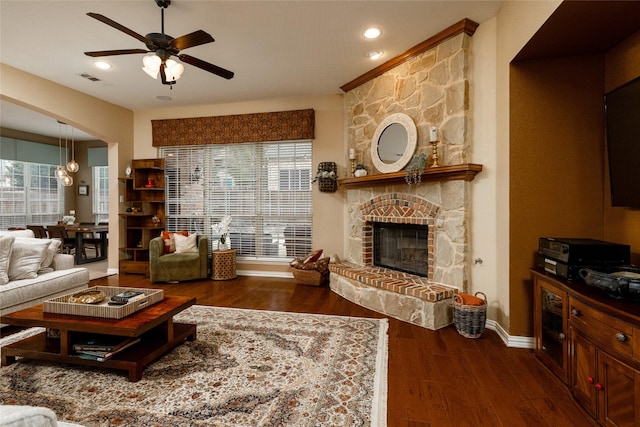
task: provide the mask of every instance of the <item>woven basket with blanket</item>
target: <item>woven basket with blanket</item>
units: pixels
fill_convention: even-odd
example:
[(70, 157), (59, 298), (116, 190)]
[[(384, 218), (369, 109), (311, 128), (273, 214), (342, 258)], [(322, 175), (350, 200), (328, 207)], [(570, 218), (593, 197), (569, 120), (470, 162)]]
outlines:
[(297, 284), (319, 286), (328, 282), (329, 278), (329, 271), (328, 267), (329, 261), (329, 257), (321, 258), (319, 257), (322, 255), (323, 249), (313, 251), (303, 258), (297, 257), (290, 262), (291, 270)]
[(486, 320), (487, 303), (485, 294), (481, 292), (476, 292), (474, 296), (462, 293), (456, 294), (453, 300), (453, 306), (454, 312), (453, 314), (455, 327), (459, 334), (468, 338), (479, 338), (482, 334), (485, 328)]

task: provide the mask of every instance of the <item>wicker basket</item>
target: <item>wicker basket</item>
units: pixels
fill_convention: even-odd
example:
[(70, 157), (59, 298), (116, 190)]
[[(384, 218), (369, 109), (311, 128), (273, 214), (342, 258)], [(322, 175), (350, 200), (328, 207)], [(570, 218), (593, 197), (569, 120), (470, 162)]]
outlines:
[(462, 299), (459, 295), (455, 295), (453, 299), (453, 311), (454, 325), (459, 334), (468, 338), (479, 338), (482, 334), (485, 328), (487, 304), (485, 294), (481, 292), (476, 292), (475, 296), (483, 299), (483, 304), (479, 305), (464, 305)]
[(297, 284), (309, 285), (314, 286), (320, 286), (324, 284), (328, 281), (329, 277), (329, 270), (322, 271), (297, 269), (291, 268), (292, 272)]
[[(318, 180), (319, 190), (322, 192), (337, 192), (337, 182), (335, 178), (325, 178), (319, 177)], [(322, 162), (318, 164), (318, 173), (325, 172), (333, 172), (337, 178), (337, 166), (335, 162)]]

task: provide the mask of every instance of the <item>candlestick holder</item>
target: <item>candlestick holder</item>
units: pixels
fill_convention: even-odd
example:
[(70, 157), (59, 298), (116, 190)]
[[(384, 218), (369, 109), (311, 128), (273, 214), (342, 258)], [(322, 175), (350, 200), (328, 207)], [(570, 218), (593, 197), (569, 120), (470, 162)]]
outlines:
[(356, 159), (350, 159), (350, 175), (351, 177), (355, 177), (355, 171)]
[(430, 141), (430, 144), (432, 148), (432, 160), (430, 166), (431, 167), (436, 167), (440, 166), (438, 160), (439, 160), (437, 146), (439, 141), (437, 140), (433, 140), (435, 141)]

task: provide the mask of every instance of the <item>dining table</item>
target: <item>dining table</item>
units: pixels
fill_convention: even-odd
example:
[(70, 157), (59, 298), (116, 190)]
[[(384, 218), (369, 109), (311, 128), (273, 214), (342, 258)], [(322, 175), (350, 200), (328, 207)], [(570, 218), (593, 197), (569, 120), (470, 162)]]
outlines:
[[(75, 224), (66, 224), (65, 228), (68, 233), (74, 233), (76, 245), (75, 258), (75, 264), (82, 264), (99, 261), (107, 259), (108, 236), (108, 225), (104, 224), (97, 225), (91, 224)], [(96, 257), (83, 257), (86, 236), (90, 235), (92, 240), (96, 234), (99, 236), (99, 240), (100, 250), (96, 252)]]

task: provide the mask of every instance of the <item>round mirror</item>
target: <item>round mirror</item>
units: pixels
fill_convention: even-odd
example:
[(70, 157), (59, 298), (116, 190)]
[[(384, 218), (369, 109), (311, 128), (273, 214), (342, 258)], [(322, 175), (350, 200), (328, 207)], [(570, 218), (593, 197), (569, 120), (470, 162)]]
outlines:
[(417, 132), (416, 127), (412, 119), (404, 113), (395, 113), (385, 118), (378, 126), (373, 136), (371, 147), (371, 156), (373, 164), (380, 172), (385, 173), (395, 172), (399, 171), (406, 166), (415, 150), (417, 142)]
[(404, 126), (398, 123), (392, 123), (383, 130), (378, 140), (378, 156), (383, 163), (388, 164), (393, 164), (401, 158), (406, 148), (408, 135)]

